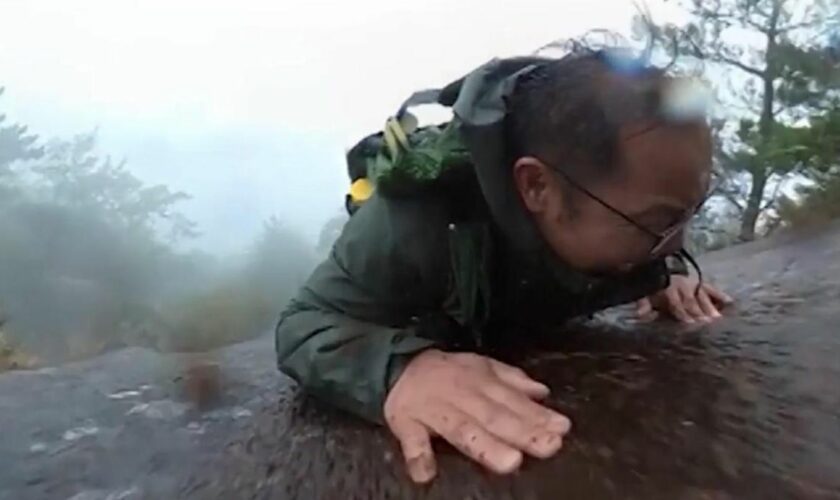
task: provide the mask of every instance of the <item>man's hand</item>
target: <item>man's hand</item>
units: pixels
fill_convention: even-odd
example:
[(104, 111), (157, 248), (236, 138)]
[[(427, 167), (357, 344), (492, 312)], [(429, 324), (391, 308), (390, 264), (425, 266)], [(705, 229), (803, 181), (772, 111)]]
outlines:
[(429, 482), (436, 474), (436, 464), (431, 443), (432, 436), (440, 436), (463, 453), (492, 471), (501, 474), (513, 472), (521, 465), (524, 452), (535, 457), (547, 458), (561, 449), (563, 436), (569, 431), (571, 424), (566, 417), (535, 402), (549, 394), (549, 388), (528, 377), (524, 371), (489, 358), (469, 353), (445, 353), (438, 350), (427, 350), (411, 360), (389, 393), (384, 406), (385, 420), (400, 443), (410, 477), (417, 483)]
[(696, 278), (677, 275), (672, 275), (669, 287), (637, 302), (637, 316), (641, 319), (654, 319), (662, 312), (684, 323), (693, 324), (699, 322), (710, 322), (721, 317), (720, 309), (732, 303), (733, 299), (710, 284), (703, 284), (700, 289), (699, 294), (695, 295), (698, 282)]

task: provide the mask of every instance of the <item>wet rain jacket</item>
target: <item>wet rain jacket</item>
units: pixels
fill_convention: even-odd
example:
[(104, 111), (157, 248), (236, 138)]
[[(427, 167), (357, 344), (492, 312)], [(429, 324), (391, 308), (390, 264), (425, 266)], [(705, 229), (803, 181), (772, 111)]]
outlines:
[(315, 271), (281, 316), (275, 335), (278, 367), (316, 397), (372, 421), (383, 423), (382, 409), (387, 392), (412, 356), (425, 349), (478, 350), (504, 335), (525, 335), (529, 332), (557, 326), (568, 319), (639, 299), (667, 286), (670, 274), (686, 270), (676, 261), (656, 261), (620, 278), (595, 278), (575, 271), (552, 256), (528, 217), (509, 178), (509, 158), (504, 146), (504, 97), (510, 93), (518, 76), (534, 67), (542, 59), (524, 58), (492, 61), (444, 89), (440, 100), (449, 99), (472, 157), (476, 176), (456, 191), (441, 190), (400, 197), (375, 194), (349, 220), (328, 258)]

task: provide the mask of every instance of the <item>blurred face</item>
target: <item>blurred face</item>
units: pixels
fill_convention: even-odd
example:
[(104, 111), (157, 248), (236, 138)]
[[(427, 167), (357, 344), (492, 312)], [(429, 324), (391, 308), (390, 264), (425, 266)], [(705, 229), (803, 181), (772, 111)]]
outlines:
[[(640, 123), (622, 128), (618, 157), (620, 164), (609, 175), (594, 182), (583, 179), (564, 178), (553, 167), (534, 157), (522, 157), (514, 164), (514, 179), (525, 206), (532, 216), (542, 236), (557, 256), (571, 266), (585, 272), (607, 274), (627, 272), (639, 265), (679, 250), (683, 243), (683, 225), (705, 199), (709, 185), (711, 169), (711, 143), (709, 131), (705, 124), (663, 125), (648, 130), (649, 125)], [(664, 240), (655, 235), (672, 234)], [(628, 221), (616, 211), (633, 221)], [(579, 186), (570, 185), (570, 180)]]

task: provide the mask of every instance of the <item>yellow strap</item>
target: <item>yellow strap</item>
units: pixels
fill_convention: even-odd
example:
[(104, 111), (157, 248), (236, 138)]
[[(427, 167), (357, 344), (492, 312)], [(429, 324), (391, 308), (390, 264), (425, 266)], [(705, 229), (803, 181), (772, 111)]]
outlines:
[(410, 146), (408, 139), (408, 137), (397, 119), (391, 116), (386, 122), (383, 134), (386, 144), (392, 159), (396, 159), (400, 150), (400, 145), (404, 149), (408, 149)]
[(406, 133), (403, 128), (401, 123), (396, 118), (392, 117), (386, 122), (386, 126), (390, 127), (394, 134), (397, 139), (404, 148), (409, 148), (409, 142)]

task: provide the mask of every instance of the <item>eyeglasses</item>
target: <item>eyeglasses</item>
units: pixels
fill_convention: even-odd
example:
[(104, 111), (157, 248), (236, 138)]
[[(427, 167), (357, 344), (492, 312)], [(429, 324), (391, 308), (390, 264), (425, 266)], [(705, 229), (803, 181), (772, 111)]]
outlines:
[(701, 209), (709, 197), (708, 195), (694, 209), (687, 211), (685, 215), (676, 222), (663, 231), (659, 232), (650, 229), (644, 225), (638, 222), (631, 217), (620, 210), (614, 207), (576, 181), (568, 174), (561, 169), (553, 166), (551, 168), (560, 175), (571, 185), (576, 189), (582, 192), (608, 210), (624, 220), (651, 238), (653, 243), (648, 254), (649, 257), (659, 256), (661, 252), (685, 227), (691, 220)]
[[(650, 229), (596, 195), (561, 169), (547, 163), (553, 171), (560, 175), (573, 187), (582, 192), (602, 206), (645, 234), (654, 240), (647, 257), (657, 257), (661, 256), (662, 251), (686, 227), (691, 220), (702, 208), (715, 191), (710, 187), (706, 196), (694, 209), (687, 211), (679, 221), (660, 232), (655, 231)], [(698, 294), (703, 282), (702, 272), (694, 258), (681, 246), (677, 254), (689, 262), (697, 273), (699, 282), (697, 289)]]

